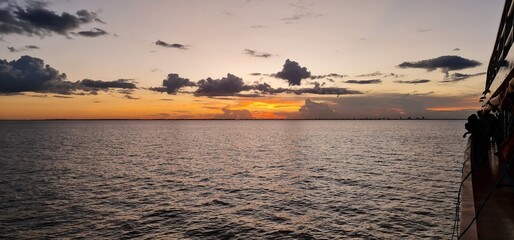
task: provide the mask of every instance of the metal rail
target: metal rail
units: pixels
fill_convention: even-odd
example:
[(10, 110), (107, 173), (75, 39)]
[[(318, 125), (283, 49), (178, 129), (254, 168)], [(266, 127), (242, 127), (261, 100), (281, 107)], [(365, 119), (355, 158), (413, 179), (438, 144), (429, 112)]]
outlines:
[(491, 57), (489, 62), (486, 79), (485, 89), (483, 93), (484, 95), (490, 92), (490, 88), (498, 73), (501, 67), (507, 67), (509, 64), (505, 59), (514, 41), (514, 33), (513, 29), (514, 17), (514, 2), (511, 0), (506, 0), (496, 40)]

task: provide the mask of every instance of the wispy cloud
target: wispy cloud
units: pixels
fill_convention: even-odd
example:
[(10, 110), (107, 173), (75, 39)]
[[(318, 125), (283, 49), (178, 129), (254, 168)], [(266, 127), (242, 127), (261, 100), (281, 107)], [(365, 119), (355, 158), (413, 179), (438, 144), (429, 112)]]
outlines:
[(175, 48), (183, 50), (187, 50), (188, 49), (186, 45), (175, 43), (169, 43), (159, 40), (158, 39), (155, 43), (155, 45), (168, 48)]
[(377, 71), (376, 71), (372, 73), (370, 73), (357, 75), (356, 77), (375, 77), (383, 75), (381, 72)]
[(417, 79), (415, 80), (398, 80), (394, 81), (395, 83), (406, 84), (421, 84), (430, 82), (430, 80), (426, 79)]
[(455, 73), (451, 74), (448, 76), (446, 76), (442, 82), (446, 83), (453, 82), (457, 82), (465, 80), (472, 77), (484, 75), (487, 73), (485, 72), (481, 72), (479, 73), (471, 74)]
[(257, 52), (259, 51), (249, 49), (245, 49), (244, 52), (244, 54), (254, 57), (264, 58), (268, 58), (273, 56), (272, 54), (263, 52)]
[(348, 80), (344, 81), (344, 83), (355, 84), (380, 84), (382, 81), (379, 79), (372, 79), (368, 80)]

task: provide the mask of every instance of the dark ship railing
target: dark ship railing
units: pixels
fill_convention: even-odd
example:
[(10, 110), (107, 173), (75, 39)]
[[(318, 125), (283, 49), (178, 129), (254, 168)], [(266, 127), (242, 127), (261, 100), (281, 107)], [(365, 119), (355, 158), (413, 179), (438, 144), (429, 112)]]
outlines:
[[(514, 33), (513, 29), (514, 17), (514, 2), (511, 0), (506, 0), (496, 40), (491, 57), (489, 63), (485, 87), (484, 95), (488, 93), (493, 82), (497, 77), (500, 70), (509, 70), (508, 73), (513, 68), (512, 64), (509, 64), (506, 59), (514, 40)], [(505, 80), (505, 76), (498, 76), (503, 79), (501, 81)]]

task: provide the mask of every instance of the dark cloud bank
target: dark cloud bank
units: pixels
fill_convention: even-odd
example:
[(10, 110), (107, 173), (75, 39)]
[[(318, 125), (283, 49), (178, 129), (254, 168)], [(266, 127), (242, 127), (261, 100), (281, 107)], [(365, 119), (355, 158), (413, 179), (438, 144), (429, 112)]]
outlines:
[(0, 93), (8, 94), (9, 93), (34, 92), (64, 94), (64, 95), (75, 94), (83, 95), (84, 94), (97, 94), (98, 91), (106, 91), (112, 89), (135, 89), (137, 88), (133, 80), (125, 79), (121, 79), (114, 81), (107, 81), (86, 79), (75, 82), (66, 81), (66, 75), (60, 72), (49, 65), (45, 64), (43, 60), (38, 58), (34, 58), (29, 56), (23, 56), (19, 59), (8, 62), (7, 60), (0, 60)]
[(475, 60), (466, 59), (459, 56), (442, 56), (440, 57), (412, 62), (404, 62), (398, 65), (398, 67), (403, 68), (417, 68), (426, 69), (427, 71), (431, 71), (439, 69), (443, 72), (448, 73), (448, 71), (460, 70), (469, 68), (473, 68), (481, 65), (481, 63)]
[(409, 117), (415, 118), (419, 117), (449, 119), (465, 119), (468, 115), (473, 113), (475, 110), (447, 111), (433, 111), (427, 109), (431, 108), (451, 105), (458, 106), (463, 103), (463, 96), (436, 96), (429, 94), (377, 94), (375, 95), (361, 95), (347, 96), (340, 98), (322, 98), (316, 101), (310, 99), (306, 99), (304, 104), (297, 113), (293, 113), (281, 114), (285, 117), (295, 119), (352, 119), (375, 118), (386, 118), (397, 119), (401, 117), (405, 119)]
[(96, 13), (83, 9), (78, 11), (74, 14), (66, 12), (59, 14), (47, 9), (45, 4), (35, 1), (31, 2), (29, 1), (27, 6), (24, 8), (10, 2), (4, 7), (0, 8), (0, 35), (15, 34), (44, 37), (53, 34), (68, 35), (71, 31), (79, 28), (83, 25), (95, 22), (103, 23), (102, 19), (99, 19)]

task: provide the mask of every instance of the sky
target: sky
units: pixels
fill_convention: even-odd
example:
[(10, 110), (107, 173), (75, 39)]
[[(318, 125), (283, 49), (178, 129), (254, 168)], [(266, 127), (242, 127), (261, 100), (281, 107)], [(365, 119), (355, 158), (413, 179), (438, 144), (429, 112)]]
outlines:
[(479, 100), (485, 84), (485, 74), (498, 29), (504, 1), (454, 0), (231, 0), (100, 0), (24, 1), (0, 0), (0, 119), (291, 119), (424, 118), (463, 119), (480, 108)]

